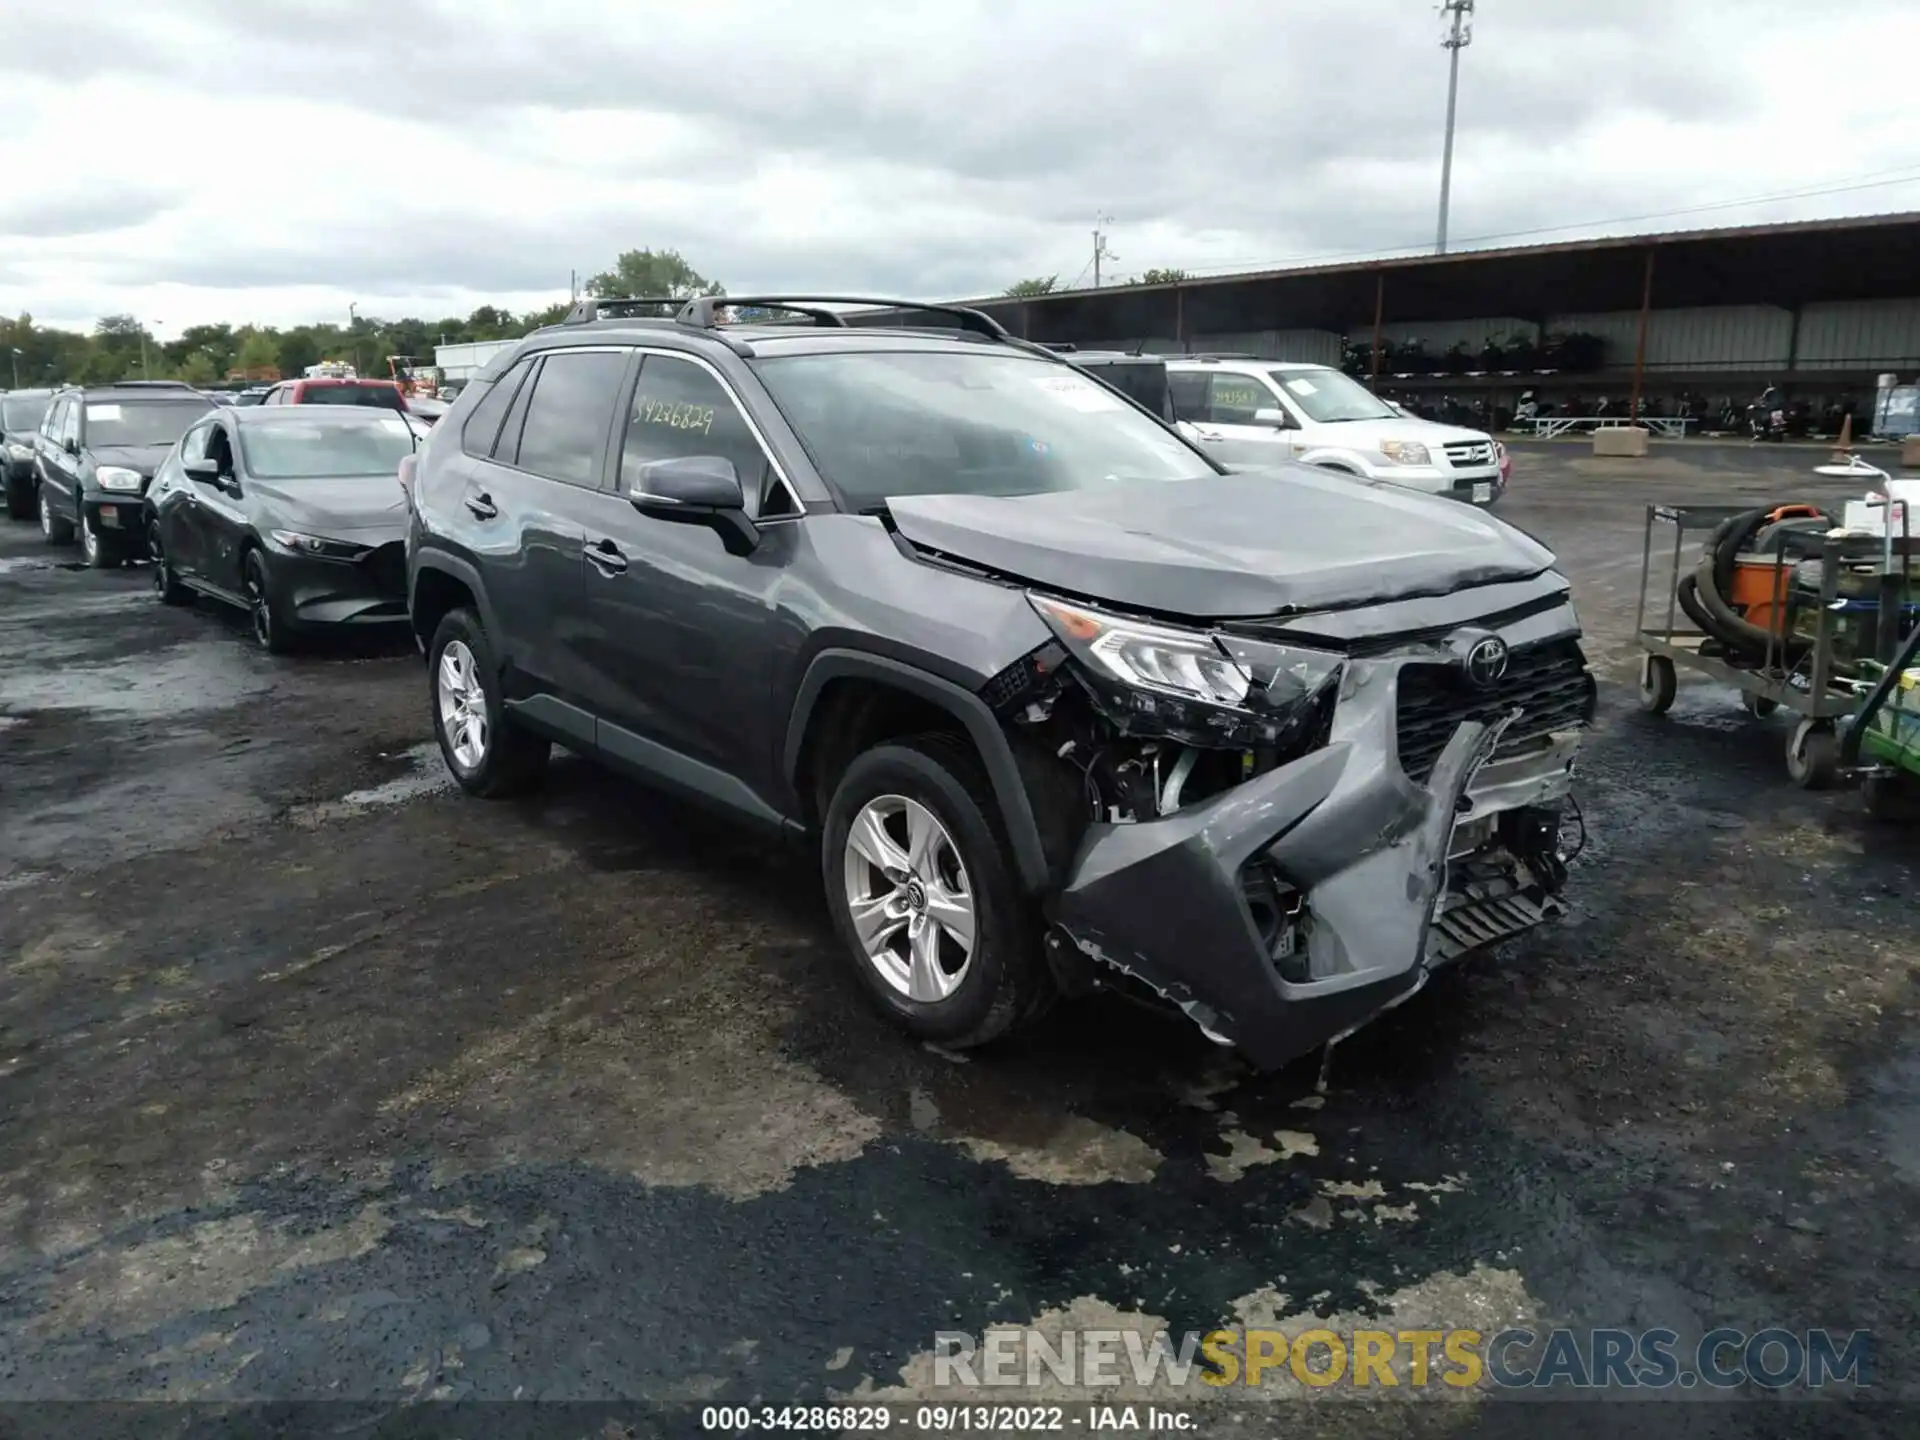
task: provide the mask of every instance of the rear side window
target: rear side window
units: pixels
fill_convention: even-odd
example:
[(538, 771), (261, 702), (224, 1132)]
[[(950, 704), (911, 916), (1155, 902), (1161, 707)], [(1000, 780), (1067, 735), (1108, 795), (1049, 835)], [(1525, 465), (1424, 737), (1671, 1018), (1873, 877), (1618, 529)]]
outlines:
[(586, 487), (597, 486), (602, 451), (627, 366), (627, 354), (607, 351), (561, 351), (549, 354), (533, 386), (519, 440), (517, 466), (549, 478)]
[(1182, 421), (1204, 421), (1206, 417), (1206, 401), (1207, 375), (1188, 372), (1169, 373), (1168, 386), (1174, 417)]
[(479, 401), (465, 422), (462, 432), (462, 447), (468, 454), (478, 457), (491, 456), (500, 433), (504, 416), (532, 367), (531, 360), (521, 362), (503, 375)]

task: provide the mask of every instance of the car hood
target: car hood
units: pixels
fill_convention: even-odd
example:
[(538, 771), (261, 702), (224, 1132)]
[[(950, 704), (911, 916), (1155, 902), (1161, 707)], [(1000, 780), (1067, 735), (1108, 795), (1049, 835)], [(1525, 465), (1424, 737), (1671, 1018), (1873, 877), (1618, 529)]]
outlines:
[(908, 542), (1037, 586), (1159, 614), (1206, 619), (1262, 616), (1444, 594), (1469, 586), (1532, 576), (1553, 566), (1552, 552), (1515, 528), (1464, 504), (1297, 464), (1183, 482), (1146, 482), (1018, 497), (904, 496), (888, 502), (893, 525)]
[(1377, 450), (1382, 441), (1412, 442), (1437, 447), (1458, 443), (1488, 443), (1491, 437), (1483, 431), (1412, 418), (1396, 417), (1376, 420), (1315, 424), (1309, 428), (1313, 439), (1354, 449)]
[(134, 470), (143, 477), (150, 478), (158, 466), (172, 447), (171, 441), (152, 445), (138, 446), (90, 446), (88, 452), (97, 467), (111, 465)]
[(395, 475), (277, 481), (247, 480), (246, 491), (258, 504), (270, 510), (276, 522), (324, 537), (371, 538), (378, 534), (401, 539), (405, 529), (405, 499)]

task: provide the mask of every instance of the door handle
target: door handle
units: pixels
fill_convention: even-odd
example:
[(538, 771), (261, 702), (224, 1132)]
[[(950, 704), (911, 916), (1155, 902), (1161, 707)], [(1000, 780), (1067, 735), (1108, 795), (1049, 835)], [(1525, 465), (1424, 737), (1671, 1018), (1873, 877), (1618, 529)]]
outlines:
[(625, 572), (628, 567), (628, 560), (611, 539), (603, 539), (585, 549), (586, 556), (606, 577)]
[(467, 509), (478, 519), (489, 520), (498, 516), (499, 512), (489, 495), (484, 493), (467, 497), (464, 502)]

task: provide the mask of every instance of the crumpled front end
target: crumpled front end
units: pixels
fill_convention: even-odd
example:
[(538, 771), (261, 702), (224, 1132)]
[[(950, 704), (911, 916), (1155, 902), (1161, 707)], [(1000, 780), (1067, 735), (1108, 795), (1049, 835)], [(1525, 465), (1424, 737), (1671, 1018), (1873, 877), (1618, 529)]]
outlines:
[(1419, 989), (1436, 966), (1539, 925), (1556, 914), (1566, 873), (1560, 838), (1580, 734), (1592, 718), (1595, 692), (1567, 610), (1520, 626), (1496, 676), (1474, 673), (1464, 658), (1492, 630), (1468, 630), (1451, 640), (1343, 658), (1325, 700), (1323, 726), (1277, 759), (1241, 761), (1242, 772), (1186, 804), (1170, 777), (1193, 764), (1195, 734), (1157, 750), (1136, 716), (1118, 716), (1142, 748), (1109, 770), (1151, 770), (1142, 792), (1167, 804), (1106, 808), (1107, 817), (1088, 826), (1051, 904), (1057, 967), (1085, 961), (1098, 981), (1137, 981), (1184, 1011), (1213, 1038), (1272, 1068), (1339, 1038)]

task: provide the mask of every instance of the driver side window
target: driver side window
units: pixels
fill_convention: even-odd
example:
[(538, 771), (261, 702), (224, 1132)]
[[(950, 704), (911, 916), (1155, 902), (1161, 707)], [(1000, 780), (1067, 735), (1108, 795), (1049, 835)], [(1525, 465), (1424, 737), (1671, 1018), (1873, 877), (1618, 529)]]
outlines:
[(620, 485), (623, 492), (633, 493), (641, 465), (654, 461), (699, 456), (720, 456), (733, 463), (751, 514), (758, 518), (794, 512), (785, 492), (774, 478), (770, 461), (726, 388), (702, 367), (674, 357), (651, 354), (644, 358), (629, 413), (621, 454)]
[(207, 443), (216, 427), (210, 423), (190, 429), (182, 439), (180, 449), (180, 458), (183, 463), (205, 458), (207, 453)]

